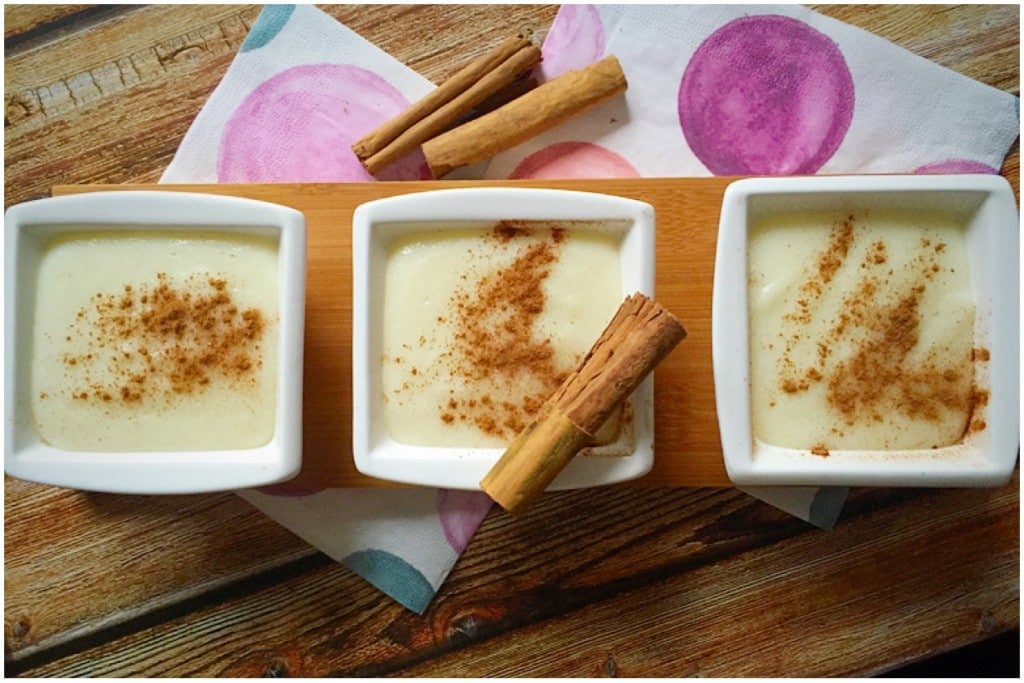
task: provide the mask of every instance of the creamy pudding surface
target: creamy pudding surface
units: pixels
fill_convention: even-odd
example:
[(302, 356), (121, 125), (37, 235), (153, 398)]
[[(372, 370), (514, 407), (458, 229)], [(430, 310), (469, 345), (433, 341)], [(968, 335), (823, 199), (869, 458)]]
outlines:
[(975, 311), (963, 224), (943, 212), (872, 209), (852, 213), (812, 212), (770, 216), (750, 228), (748, 255), (751, 389), (754, 436), (764, 443), (827, 455), (830, 450), (886, 450), (939, 448), (961, 441), (976, 403), (985, 397), (974, 388), (974, 357), (987, 351), (973, 348)]
[(410, 445), (478, 448), (503, 446), (532, 421), (541, 406), (583, 358), (623, 300), (619, 260), (620, 236), (613, 231), (548, 224), (504, 222), (480, 227), (415, 230), (397, 239), (389, 249), (385, 278), (382, 377), (384, 423), (392, 439)]
[(253, 448), (268, 443), (273, 436), (275, 423), (278, 310), (278, 251), (276, 240), (218, 232), (169, 231), (93, 231), (58, 235), (45, 249), (39, 267), (34, 314), (31, 379), (33, 419), (40, 437), (52, 446), (73, 451), (169, 451)]

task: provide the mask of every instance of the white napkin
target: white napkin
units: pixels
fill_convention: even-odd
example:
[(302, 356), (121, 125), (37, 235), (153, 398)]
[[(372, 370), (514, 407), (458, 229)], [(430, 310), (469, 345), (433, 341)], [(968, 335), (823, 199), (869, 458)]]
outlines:
[[(1016, 98), (945, 70), (869, 34), (798, 7), (664, 6), (562, 6), (544, 45), (544, 76), (583, 66), (607, 53), (618, 55), (631, 85), (626, 95), (493, 159), (485, 176), (580, 177), (689, 176), (725, 173), (758, 174), (967, 170), (995, 172), (1018, 131)], [(429, 91), (433, 85), (313, 6), (267, 5), (260, 14), (226, 75), (192, 124), (161, 182), (253, 182), (372, 181), (350, 151), (351, 143)], [(301, 490), (287, 484), (239, 495), (326, 554), (342, 562), (409, 609), (422, 614), (492, 504), (484, 494), (420, 489), (388, 490)], [(756, 104), (767, 89), (785, 89), (794, 72), (802, 84), (785, 109), (788, 123), (775, 138), (761, 136), (753, 148), (732, 145), (699, 119), (722, 91)], [(759, 25), (782, 53), (773, 63), (786, 65), (785, 53), (800, 55), (783, 78), (748, 79), (742, 89), (717, 61), (757, 35)], [(841, 509), (846, 489), (766, 488), (747, 491), (818, 526), (831, 527)], [(703, 49), (704, 67), (687, 90), (698, 95), (687, 134), (680, 125), (678, 98), (681, 79), (693, 55)], [(415, 153), (386, 171), (386, 179), (428, 178), (421, 156)], [(750, 123), (764, 129), (762, 121), (730, 100), (719, 104), (734, 130)], [(767, 14), (789, 18), (740, 24), (740, 36), (718, 33), (743, 16)], [(467, 177), (484, 174), (480, 168), (462, 170)], [(691, 138), (701, 151), (696, 154), (686, 142)], [(846, 93), (852, 80), (853, 103)]]

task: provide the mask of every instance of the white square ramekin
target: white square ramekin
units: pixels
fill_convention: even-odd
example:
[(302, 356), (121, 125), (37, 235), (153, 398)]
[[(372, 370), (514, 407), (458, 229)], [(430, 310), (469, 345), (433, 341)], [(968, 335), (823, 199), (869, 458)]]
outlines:
[[(383, 422), (382, 343), (385, 270), (389, 245), (396, 238), (429, 225), (508, 221), (573, 221), (574, 230), (588, 222), (621, 221), (620, 268), (623, 297), (638, 291), (653, 297), (654, 281), (654, 214), (652, 206), (633, 200), (586, 192), (517, 188), (467, 188), (408, 194), (369, 202), (357, 207), (353, 217), (353, 448), (356, 467), (363, 474), (396, 482), (478, 491), (480, 482), (502, 454), (503, 448), (447, 448), (410, 445), (398, 442), (388, 434)], [(554, 490), (595, 486), (628, 480), (647, 474), (653, 464), (653, 377), (648, 377), (633, 394), (635, 448), (626, 456), (590, 456), (574, 458), (548, 488)]]
[[(765, 178), (739, 180), (729, 185), (724, 195), (718, 235), (712, 306), (712, 346), (717, 410), (726, 470), (736, 485), (842, 485), (955, 487), (1003, 485), (1012, 474), (1019, 448), (1019, 218), (1012, 190), (1002, 177), (979, 175), (879, 176)], [(975, 345), (989, 347), (991, 358), (980, 379), (990, 396), (984, 417), (988, 427), (947, 448), (895, 451), (830, 451), (829, 457), (763, 443), (755, 437), (752, 426), (747, 253), (749, 227), (767, 213), (809, 210), (861, 210), (876, 207), (940, 210), (963, 217), (972, 288), (976, 304)]]
[[(118, 191), (90, 193), (37, 200), (10, 207), (5, 214), (5, 472), (12, 476), (41, 483), (91, 491), (145, 494), (182, 494), (236, 489), (280, 482), (295, 476), (301, 467), (302, 429), (302, 390), (306, 254), (305, 217), (295, 209), (247, 199), (189, 193), (146, 191)], [(274, 433), (266, 446), (236, 450), (124, 452), (63, 451), (42, 441), (32, 423), (30, 392), (31, 317), (34, 306), (37, 271), (44, 243), (63, 231), (88, 231), (91, 227), (106, 231), (215, 230), (276, 238), (278, 248), (279, 340)]]

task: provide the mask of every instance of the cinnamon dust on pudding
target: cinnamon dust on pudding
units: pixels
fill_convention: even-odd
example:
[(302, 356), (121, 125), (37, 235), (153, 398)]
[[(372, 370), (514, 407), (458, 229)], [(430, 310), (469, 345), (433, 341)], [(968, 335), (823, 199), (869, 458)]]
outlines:
[(619, 237), (611, 230), (575, 229), (572, 223), (504, 221), (484, 227), (405, 235), (393, 248), (386, 270), (383, 379), (386, 427), (396, 440), (419, 445), (482, 447), (503, 445), (532, 422), (546, 400), (575, 368), (621, 302), (621, 279), (618, 262)]
[[(878, 450), (938, 447), (955, 443), (964, 435), (975, 411), (974, 365), (983, 354), (973, 350), (974, 311), (962, 227), (937, 212), (906, 213), (878, 210), (836, 215), (823, 212), (773, 218), (752, 231), (749, 267), (751, 299), (751, 363), (756, 435), (765, 442), (824, 455), (836, 449)], [(794, 278), (793, 263), (806, 264)]]
[[(550, 237), (523, 246), (511, 264), (485, 275), (470, 286), (456, 290), (451, 297), (455, 341), (451, 354), (452, 376), (472, 381), (485, 380), (510, 385), (525, 377), (532, 378), (539, 389), (521, 397), (518, 401), (495, 401), (487, 394), (474, 398), (449, 401), (440, 417), (446, 422), (469, 421), (486, 434), (507, 438), (520, 432), (536, 414), (544, 400), (564, 381), (571, 369), (557, 363), (550, 337), (539, 333), (535, 328), (537, 319), (545, 310), (547, 296), (542, 286), (559, 254), (559, 246), (564, 240), (564, 228), (551, 228)], [(505, 245), (529, 234), (528, 230), (504, 221), (493, 229), (492, 237)]]
[(86, 401), (117, 402), (127, 405), (167, 401), (177, 395), (187, 395), (205, 390), (213, 381), (254, 382), (262, 365), (261, 342), (267, 325), (263, 312), (254, 306), (240, 310), (231, 296), (226, 279), (210, 275), (192, 276), (182, 283), (175, 283), (164, 273), (157, 273), (154, 283), (125, 284), (120, 292), (97, 292), (90, 297), (88, 305), (81, 308), (69, 328), (66, 341), (79, 351), (61, 355), (65, 366), (76, 369), (77, 382), (71, 390), (74, 399)]

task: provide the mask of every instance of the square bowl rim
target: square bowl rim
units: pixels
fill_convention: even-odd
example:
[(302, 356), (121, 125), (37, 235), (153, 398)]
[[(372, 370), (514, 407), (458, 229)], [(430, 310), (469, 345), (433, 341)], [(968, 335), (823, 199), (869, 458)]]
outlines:
[[(632, 289), (654, 296), (654, 209), (649, 204), (634, 199), (585, 191), (538, 188), (487, 187), (442, 189), (396, 195), (363, 203), (353, 213), (353, 341), (352, 348), (353, 394), (352, 453), (357, 470), (368, 476), (407, 484), (480, 491), (479, 482), (504, 451), (499, 448), (447, 448), (404, 445), (392, 440), (381, 444), (371, 443), (372, 415), (369, 407), (374, 395), (368, 371), (375, 338), (379, 343), (380, 335), (369, 329), (369, 293), (374, 284), (369, 262), (372, 250), (382, 248), (383, 233), (373, 227), (390, 224), (484, 223), (502, 220), (547, 221), (630, 221), (626, 234), (635, 235), (638, 271)], [(575, 458), (551, 485), (549, 490), (589, 487), (630, 480), (644, 475), (653, 467), (653, 377), (648, 377), (634, 393), (635, 448), (630, 456)]]
[[(14, 205), (5, 210), (4, 324), (5, 328), (5, 473), (33, 482), (99, 492), (134, 494), (185, 494), (231, 490), (281, 482), (296, 476), (302, 464), (302, 377), (305, 305), (306, 227), (304, 214), (292, 208), (263, 201), (225, 195), (156, 190), (110, 190), (43, 198)], [(68, 451), (46, 444), (34, 433), (27, 443), (21, 443), (15, 428), (27, 407), (21, 399), (30, 390), (16, 379), (18, 336), (30, 334), (22, 329), (16, 305), (22, 295), (20, 257), (25, 239), (36, 233), (44, 236), (64, 231), (88, 231), (91, 227), (139, 232), (173, 229), (209, 228), (245, 234), (272, 234), (278, 239), (279, 351), (275, 400), (275, 429), (271, 440), (263, 446), (244, 449), (122, 452)]]
[[(749, 199), (760, 196), (897, 196), (908, 193), (975, 193), (992, 202), (998, 220), (985, 228), (1008, 242), (998, 266), (1007, 278), (1019, 282), (1019, 253), (1018, 212), (1009, 183), (1000, 176), (981, 174), (888, 176), (884, 175), (747, 178), (729, 183), (723, 195), (716, 252), (712, 305), (712, 356), (716, 401), (724, 462), (729, 479), (736, 485), (865, 486), (999, 486), (1009, 480), (1018, 457), (1012, 443), (1019, 444), (1019, 387), (1011, 382), (1019, 375), (1019, 290), (992, 292), (993, 304), (1008, 315), (991, 315), (990, 328), (1005, 340), (1005, 351), (990, 364), (992, 386), (1006, 399), (993, 409), (996, 420), (988, 420), (993, 457), (960, 463), (934, 461), (926, 467), (912, 457), (923, 451), (888, 451), (908, 458), (867, 466), (854, 461), (836, 462), (836, 458), (792, 458), (768, 464), (754, 461), (758, 446), (771, 453), (789, 456), (808, 452), (771, 446), (757, 441), (753, 434), (749, 369), (749, 293), (746, 284), (746, 259)], [(835, 451), (841, 453), (878, 454), (882, 451)]]

